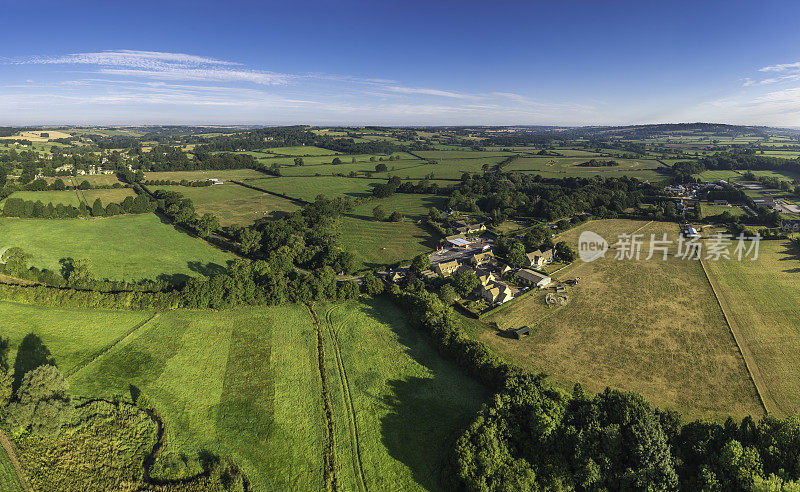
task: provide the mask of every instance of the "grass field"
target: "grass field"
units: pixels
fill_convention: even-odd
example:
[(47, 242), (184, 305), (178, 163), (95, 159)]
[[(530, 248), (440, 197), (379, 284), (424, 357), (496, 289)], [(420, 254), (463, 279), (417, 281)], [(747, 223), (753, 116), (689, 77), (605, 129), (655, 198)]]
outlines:
[[(534, 334), (521, 341), (501, 337), (487, 325), (473, 330), (477, 337), (491, 345), (498, 352), (532, 371), (546, 371), (567, 387), (578, 381), (589, 391), (600, 391), (606, 386), (639, 392), (656, 405), (678, 410), (687, 418), (723, 418), (727, 416), (761, 415), (762, 411), (752, 382), (699, 262), (670, 257), (663, 262), (660, 255), (650, 261), (644, 261), (648, 249), (645, 245), (642, 261), (619, 261), (614, 259), (614, 249), (608, 251), (606, 258), (589, 263), (579, 261), (553, 275), (558, 279), (582, 277), (578, 285), (568, 289), (568, 305), (550, 309), (544, 302), (545, 291), (538, 292), (506, 306), (486, 319), (506, 328), (530, 325)], [(613, 246), (619, 233), (638, 233), (660, 237), (663, 232), (673, 235), (678, 232), (677, 224), (611, 220), (591, 222), (566, 232), (560, 238), (577, 247), (577, 237), (583, 229), (597, 232)]]
[(357, 264), (357, 268), (369, 268), (393, 264), (410, 259), (422, 252), (428, 252), (435, 247), (437, 242), (433, 235), (437, 233), (428, 230), (417, 224), (410, 218), (400, 222), (380, 222), (373, 219), (361, 219), (354, 217), (346, 216), (340, 218), (335, 225), (335, 233), (339, 235), (337, 241), (345, 251), (353, 253)]
[(386, 198), (374, 199), (366, 202), (354, 208), (350, 214), (360, 218), (373, 219), (373, 209), (379, 205), (383, 207), (388, 215), (395, 211), (403, 213), (406, 217), (415, 218), (421, 218), (427, 215), (430, 208), (435, 207), (441, 211), (446, 208), (447, 198), (442, 196), (419, 194), (404, 194), (398, 193)]
[(100, 198), (104, 206), (110, 203), (120, 203), (128, 196), (135, 196), (135, 193), (129, 188), (120, 188), (114, 189), (109, 189), (75, 190), (53, 191), (22, 191), (14, 192), (11, 197), (19, 198), (31, 201), (41, 201), (45, 204), (49, 203), (58, 204), (71, 205), (77, 207), (84, 200), (90, 208), (96, 199)]
[(12, 464), (4, 449), (0, 447), (0, 490), (7, 492), (22, 492), (23, 489), (18, 479)]
[(741, 174), (735, 171), (731, 170), (714, 170), (712, 171), (704, 171), (699, 174), (699, 178), (703, 181), (716, 181), (720, 180), (733, 181), (739, 180), (741, 178)]
[(795, 414), (800, 406), (800, 303), (800, 254), (786, 241), (762, 241), (757, 261), (732, 259), (715, 262), (705, 262), (730, 321), (741, 334), (742, 343), (752, 355), (756, 367), (764, 383), (764, 397), (767, 408), (781, 415)]
[[(314, 308), (323, 324), (327, 372), (335, 418), (337, 467), (342, 490), (359, 490), (358, 483), (362, 479), (368, 490), (444, 490), (448, 488), (441, 481), (441, 471), (446, 465), (445, 459), (455, 441), (480, 407), (487, 395), (481, 386), (467, 377), (453, 364), (442, 359), (423, 334), (408, 326), (404, 313), (387, 300), (377, 299), (364, 302), (353, 302), (343, 305), (325, 305)], [(341, 364), (341, 371), (337, 366), (337, 359)]]
[(218, 217), (221, 225), (248, 225), (258, 218), (273, 217), (283, 212), (291, 212), (301, 208), (296, 203), (276, 196), (250, 189), (233, 183), (226, 184), (202, 187), (166, 186), (149, 186), (152, 191), (159, 190), (176, 191), (191, 199), (198, 214), (211, 213)]
[(264, 149), (267, 152), (275, 154), (298, 156), (329, 155), (341, 154), (341, 152), (321, 148), (313, 146), (292, 146), (290, 147), (275, 147)]
[(268, 178), (247, 181), (247, 184), (272, 192), (307, 201), (313, 202), (318, 195), (322, 194), (330, 198), (346, 195), (356, 197), (370, 196), (373, 187), (384, 180), (372, 180), (360, 178), (351, 178), (324, 176), (319, 177), (290, 177)]
[(714, 216), (722, 213), (727, 212), (734, 216), (738, 216), (743, 215), (746, 213), (741, 207), (737, 206), (731, 206), (717, 205), (706, 203), (700, 203), (701, 211), (703, 217)]
[(167, 180), (180, 181), (184, 179), (191, 181), (207, 180), (213, 178), (225, 181), (233, 179), (238, 180), (257, 178), (262, 178), (266, 175), (258, 171), (251, 169), (228, 169), (224, 170), (211, 170), (179, 171), (149, 172), (144, 175), (147, 180)]
[[(349, 175), (352, 171), (362, 176), (368, 173), (375, 173), (375, 167), (382, 162), (359, 161), (353, 164), (346, 160), (341, 164), (336, 165), (330, 164), (318, 164), (298, 166), (290, 165), (281, 169), (282, 176), (297, 176), (334, 175), (338, 174)], [(398, 173), (405, 169), (423, 165), (425, 161), (417, 159), (404, 159), (393, 161), (384, 161), (388, 169)], [(264, 160), (263, 163), (269, 166), (273, 162), (282, 162), (277, 160)]]
[(609, 167), (583, 167), (578, 165), (589, 160), (585, 157), (544, 157), (525, 157), (517, 159), (507, 166), (506, 170), (524, 172), (530, 174), (539, 174), (545, 177), (559, 178), (570, 177), (588, 177), (596, 175), (607, 177), (629, 176), (644, 179), (658, 179), (665, 176), (655, 171), (662, 166), (656, 160), (640, 159), (613, 159), (621, 165)]
[(20, 219), (8, 218), (0, 219), (0, 251), (17, 245), (33, 255), (30, 265), (60, 271), (59, 261), (64, 258), (90, 258), (91, 270), (99, 279), (132, 280), (155, 277), (161, 274), (169, 275), (194, 276), (211, 271), (225, 265), (233, 256), (214, 248), (205, 242), (178, 231), (170, 224), (162, 223), (158, 217), (152, 214), (126, 215), (98, 219)]
[[(122, 183), (115, 174), (108, 175), (106, 174), (100, 174), (96, 175), (86, 175), (70, 177), (60, 177), (64, 182), (72, 186), (77, 186), (85, 180), (95, 186), (102, 185), (100, 186), (108, 185), (112, 185), (116, 183)], [(46, 178), (48, 182), (59, 178)]]
[[(180, 310), (161, 313), (69, 379), (72, 393), (84, 396), (128, 395), (132, 384), (156, 406), (168, 426), (164, 457), (155, 470), (184, 454), (192, 461), (202, 450), (233, 458), (250, 476), (255, 490), (321, 490), (323, 486), (324, 415), (315, 330), (309, 311), (303, 306), (288, 306), (265, 309), (253, 308), (201, 313)], [(439, 479), (447, 451), (487, 396), (481, 386), (466, 377), (456, 367), (440, 358), (424, 337), (406, 324), (404, 314), (386, 301), (316, 306), (325, 348), (325, 366), (333, 413), (337, 478), (344, 491), (356, 488), (353, 448), (356, 442), (364, 481), (372, 490), (442, 488)], [(93, 329), (90, 323), (84, 323), (84, 331)]]

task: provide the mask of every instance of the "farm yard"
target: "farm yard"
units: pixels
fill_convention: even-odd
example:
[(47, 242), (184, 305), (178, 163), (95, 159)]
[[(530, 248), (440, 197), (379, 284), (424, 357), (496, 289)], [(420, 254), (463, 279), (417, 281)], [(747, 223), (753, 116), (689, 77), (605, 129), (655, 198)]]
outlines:
[(234, 258), (231, 254), (218, 250), (202, 240), (193, 238), (163, 222), (153, 214), (142, 214), (93, 219), (26, 219), (0, 218), (0, 252), (11, 247), (21, 247), (33, 256), (30, 263), (40, 268), (47, 268), (57, 272), (61, 270), (60, 260), (67, 258), (79, 259), (88, 258), (91, 262), (91, 270), (99, 279), (124, 280), (134, 280), (176, 275), (182, 277), (202, 275), (223, 267)]
[(251, 189), (232, 183), (201, 187), (169, 186), (149, 186), (150, 191), (162, 190), (178, 192), (191, 199), (198, 214), (211, 213), (218, 217), (221, 225), (248, 225), (261, 218), (271, 218), (281, 214), (299, 210), (300, 206), (296, 203), (286, 199)]
[[(755, 389), (700, 264), (670, 256), (666, 262), (657, 257), (649, 261), (615, 261), (613, 248), (605, 258), (589, 263), (579, 261), (553, 274), (558, 279), (581, 277), (580, 284), (568, 289), (569, 302), (563, 307), (549, 308), (544, 302), (544, 292), (538, 292), (504, 307), (485, 321), (497, 322), (502, 329), (529, 325), (534, 328), (532, 335), (520, 341), (501, 337), (488, 325), (471, 325), (474, 336), (490, 345), (497, 352), (533, 372), (545, 371), (566, 387), (578, 381), (589, 391), (601, 391), (607, 386), (638, 392), (660, 407), (678, 410), (687, 418), (763, 415)], [(678, 232), (675, 224), (620, 220), (592, 221), (559, 236), (577, 249), (577, 235), (585, 229), (598, 233), (613, 245), (618, 234), (635, 232), (660, 237), (665, 232), (672, 236)]]

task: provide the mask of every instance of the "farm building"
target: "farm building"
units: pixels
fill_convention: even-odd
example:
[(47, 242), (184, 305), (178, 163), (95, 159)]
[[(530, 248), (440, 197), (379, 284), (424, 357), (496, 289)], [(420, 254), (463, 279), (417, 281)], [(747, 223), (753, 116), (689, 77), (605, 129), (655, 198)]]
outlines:
[(552, 280), (549, 276), (529, 269), (520, 269), (516, 274), (517, 277), (525, 281), (529, 282), (538, 288), (543, 288), (550, 284)]
[(456, 272), (461, 265), (458, 260), (451, 260), (453, 261), (439, 263), (434, 266), (433, 270), (441, 276), (446, 277), (451, 275)]
[(210, 178), (206, 180), (212, 183), (212, 185), (224, 184), (222, 183), (224, 182), (220, 180), (215, 178)]
[(529, 265), (533, 268), (541, 268), (546, 265), (552, 263), (554, 256), (554, 249), (549, 249), (544, 251), (538, 250), (531, 252), (526, 255), (528, 259)]
[(513, 338), (520, 339), (524, 336), (527, 336), (531, 334), (531, 329), (527, 325), (522, 327), (508, 330), (509, 335)]
[(458, 227), (455, 229), (461, 234), (469, 234), (482, 231), (486, 229), (485, 223), (468, 224), (462, 221), (457, 223)]

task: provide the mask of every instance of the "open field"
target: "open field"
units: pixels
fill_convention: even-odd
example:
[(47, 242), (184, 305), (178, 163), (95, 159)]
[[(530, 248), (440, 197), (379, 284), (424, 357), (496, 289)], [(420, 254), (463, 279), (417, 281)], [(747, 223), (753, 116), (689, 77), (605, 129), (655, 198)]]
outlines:
[(453, 151), (446, 150), (442, 151), (420, 151), (415, 153), (425, 159), (443, 160), (456, 159), (476, 159), (488, 157), (508, 157), (513, 155), (515, 153), (499, 151)]
[(240, 180), (255, 178), (262, 178), (266, 175), (258, 171), (251, 169), (227, 169), (225, 170), (209, 170), (179, 171), (149, 172), (144, 175), (147, 180), (167, 180), (180, 181), (183, 179), (190, 181), (196, 181), (205, 180), (213, 178), (225, 181), (233, 179)]
[[(98, 174), (94, 175), (82, 175), (71, 177), (62, 177), (61, 179), (67, 184), (73, 186), (77, 186), (84, 181), (86, 181), (95, 186), (99, 186), (112, 185), (116, 183), (121, 183), (115, 174)], [(49, 181), (57, 178), (46, 178)]]
[(0, 301), (0, 316), (3, 320), (2, 336), (9, 339), (8, 364), (25, 370), (51, 356), (56, 365), (65, 375), (69, 375), (88, 363), (107, 347), (149, 319), (154, 313), (142, 311), (115, 311), (95, 309), (69, 309), (20, 304)]
[[(133, 386), (153, 403), (167, 424), (167, 441), (156, 470), (185, 455), (192, 461), (202, 450), (233, 458), (250, 476), (255, 490), (321, 490), (323, 486), (324, 417), (315, 328), (306, 306), (286, 306), (265, 309), (251, 308), (217, 312), (169, 311), (151, 320), (69, 379), (72, 393), (82, 396), (127, 396)], [(357, 488), (353, 449), (361, 457), (360, 475), (370, 489), (441, 489), (440, 472), (450, 447), (486, 397), (481, 386), (463, 375), (456, 366), (440, 358), (425, 337), (407, 325), (403, 313), (385, 300), (316, 306), (325, 349), (325, 368), (333, 411), (336, 474), (344, 491)]]
[(375, 173), (374, 176), (385, 178), (389, 176), (397, 176), (403, 179), (421, 179), (430, 174), (434, 174), (434, 178), (453, 179), (460, 179), (464, 172), (477, 173), (482, 173), (484, 165), (491, 167), (505, 159), (503, 156), (486, 156), (488, 157), (468, 158), (438, 160), (436, 164), (419, 164), (419, 160), (415, 165), (402, 168), (402, 170), (395, 160), (396, 170), (383, 173)]
[(731, 181), (735, 181), (741, 178), (741, 174), (735, 171), (731, 170), (715, 170), (711, 171), (704, 171), (697, 176), (703, 181), (716, 181), (720, 180)]
[(301, 208), (296, 203), (276, 196), (250, 189), (233, 183), (226, 184), (201, 187), (167, 186), (149, 186), (152, 191), (159, 190), (176, 191), (191, 199), (198, 214), (211, 213), (218, 217), (221, 225), (248, 225), (258, 218), (273, 217), (283, 212), (291, 212)]
[(406, 217), (415, 218), (420, 218), (427, 215), (430, 208), (436, 206), (440, 211), (446, 209), (447, 198), (442, 196), (419, 194), (405, 194), (397, 193), (389, 197), (371, 200), (355, 207), (351, 212), (352, 215), (368, 219), (373, 219), (373, 209), (379, 205), (383, 207), (388, 215), (395, 211), (403, 213)]
[(135, 193), (129, 188), (110, 188), (108, 189), (76, 190), (52, 191), (22, 191), (14, 192), (11, 197), (19, 198), (31, 201), (41, 201), (45, 204), (49, 203), (79, 206), (81, 201), (85, 201), (89, 207), (99, 197), (104, 206), (110, 203), (121, 203), (128, 196), (135, 196)]
[[(345, 160), (342, 164), (335, 165), (326, 163), (299, 166), (291, 165), (281, 168), (281, 172), (283, 176), (301, 176), (330, 175), (341, 174), (348, 175), (352, 172), (362, 175), (369, 173), (375, 173), (375, 166), (382, 163), (386, 165), (389, 170), (393, 170), (398, 173), (403, 169), (422, 165), (426, 162), (418, 159), (404, 159), (402, 160), (377, 162), (361, 161), (354, 163)], [(262, 160), (260, 162), (268, 166), (273, 162), (282, 162), (275, 160)]]
[(59, 261), (64, 258), (90, 258), (92, 271), (99, 279), (132, 280), (156, 277), (162, 275), (197, 276), (226, 265), (234, 256), (216, 249), (205, 242), (178, 231), (172, 225), (164, 223), (155, 214), (126, 215), (97, 219), (22, 219), (8, 218), (0, 219), (0, 251), (17, 245), (32, 254), (31, 265), (56, 271), (61, 269)]
[[(315, 306), (316, 311), (324, 327), (326, 364), (335, 419), (338, 478), (343, 490), (358, 490), (359, 470), (363, 467), (363, 480), (367, 490), (443, 490), (448, 488), (440, 482), (447, 454), (463, 429), (467, 426), (487, 396), (480, 385), (467, 377), (451, 362), (443, 360), (429, 343), (425, 335), (407, 325), (404, 312), (385, 299), (377, 299), (364, 302), (350, 302), (346, 304)], [(337, 358), (341, 364), (341, 371), (337, 366)]]
[(390, 265), (405, 260), (409, 260), (418, 254), (424, 252), (428, 252), (436, 246), (435, 232), (422, 227), (409, 218), (399, 222), (380, 222), (373, 219), (361, 219), (354, 217), (344, 216), (337, 221), (334, 232), (339, 235), (338, 242), (344, 250), (354, 254), (356, 262), (358, 268)]
[(313, 202), (320, 193), (330, 198), (346, 195), (354, 197), (370, 196), (373, 188), (376, 184), (386, 182), (378, 179), (373, 180), (360, 178), (352, 178), (325, 176), (318, 177), (289, 177), (267, 178), (255, 180), (248, 180), (247, 184), (272, 192), (307, 201)]
[(768, 409), (780, 415), (795, 414), (800, 406), (800, 323), (800, 256), (789, 241), (761, 241), (758, 260), (747, 259), (740, 262), (736, 259), (704, 262), (713, 282), (729, 320), (741, 335), (741, 343), (752, 355), (754, 363), (764, 384), (763, 395)]
[[(72, 135), (61, 131), (51, 130), (33, 130), (29, 131), (22, 131), (15, 135), (7, 137), (0, 137), (0, 139), (26, 139), (32, 142), (45, 142), (52, 139), (68, 138)], [(42, 133), (48, 134), (48, 136), (42, 136)]]
[(533, 327), (533, 335), (519, 341), (501, 337), (487, 325), (473, 331), (477, 337), (514, 362), (533, 371), (544, 371), (554, 375), (555, 380), (567, 386), (579, 381), (588, 391), (600, 391), (606, 386), (639, 392), (658, 406), (676, 409), (687, 418), (759, 415), (763, 413), (753, 384), (699, 262), (682, 260), (671, 256), (664, 262), (659, 255), (649, 261), (644, 261), (650, 245), (645, 244), (641, 261), (615, 260), (613, 246), (619, 233), (642, 233), (649, 242), (649, 235), (667, 233), (672, 237), (679, 231), (676, 224), (619, 220), (593, 221), (566, 232), (560, 238), (577, 247), (577, 238), (582, 230), (591, 230), (603, 236), (612, 246), (605, 258), (589, 263), (578, 261), (553, 275), (559, 279), (581, 277), (579, 284), (568, 289), (568, 305), (550, 309), (544, 302), (544, 291), (534, 293), (499, 310), (486, 320), (499, 322), (500, 328)]
[(530, 174), (539, 174), (545, 177), (557, 178), (572, 177), (587, 177), (598, 175), (605, 177), (612, 177), (629, 176), (644, 179), (655, 179), (664, 178), (655, 170), (663, 166), (655, 160), (641, 159), (613, 159), (621, 165), (606, 167), (584, 167), (578, 165), (590, 159), (586, 157), (525, 157), (516, 159), (504, 170), (524, 172)]
[(724, 212), (727, 212), (734, 216), (738, 216), (743, 215), (746, 213), (741, 207), (737, 206), (733, 206), (715, 205), (707, 203), (700, 203), (702, 217), (706, 217), (711, 216), (718, 215)]
[(294, 146), (290, 147), (275, 147), (264, 149), (267, 152), (275, 154), (298, 156), (327, 155), (332, 155), (341, 154), (341, 152), (331, 150), (313, 146)]

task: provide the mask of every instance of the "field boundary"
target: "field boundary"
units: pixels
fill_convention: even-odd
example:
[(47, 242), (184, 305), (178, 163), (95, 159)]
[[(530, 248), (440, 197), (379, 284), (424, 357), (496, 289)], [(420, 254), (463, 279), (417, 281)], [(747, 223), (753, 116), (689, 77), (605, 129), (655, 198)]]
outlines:
[[(771, 413), (766, 404), (764, 394), (768, 392), (752, 353), (746, 343), (742, 341), (743, 338), (735, 323), (731, 323), (725, 309), (727, 302), (715, 286), (707, 269), (701, 258), (699, 262), (706, 278), (723, 315), (723, 318), (729, 330), (745, 365), (746, 370), (751, 381), (755, 389), (760, 404), (766, 415)], [(770, 399), (772, 404), (774, 404), (774, 399)]]
[(100, 353), (66, 376), (67, 381), (68, 380), (79, 372), (98, 360), (112, 350), (122, 342), (130, 337), (142, 328), (158, 317), (162, 313), (156, 312), (150, 317), (134, 326), (134, 328), (126, 334), (114, 342)]
[(278, 193), (266, 190), (262, 188), (257, 187), (253, 185), (246, 184), (240, 181), (232, 180), (228, 181), (237, 185), (257, 191), (275, 196), (295, 202), (301, 205), (306, 205), (311, 203), (301, 199)]

